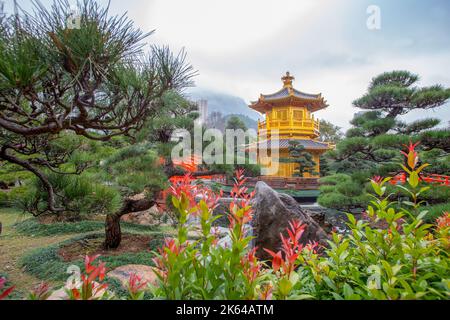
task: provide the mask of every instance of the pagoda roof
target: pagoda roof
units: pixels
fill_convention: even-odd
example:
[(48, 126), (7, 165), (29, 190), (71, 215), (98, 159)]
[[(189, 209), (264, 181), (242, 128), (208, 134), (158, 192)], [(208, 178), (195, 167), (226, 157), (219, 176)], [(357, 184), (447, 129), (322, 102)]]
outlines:
[(297, 102), (298, 104), (306, 106), (311, 112), (314, 112), (325, 108), (328, 106), (321, 94), (313, 94), (305, 93), (296, 89), (292, 85), (292, 81), (295, 79), (288, 71), (284, 77), (282, 77), (283, 83), (283, 88), (280, 90), (272, 94), (261, 94), (258, 101), (252, 101), (249, 107), (259, 112), (264, 113), (270, 109), (278, 104), (289, 103)]
[(285, 87), (275, 93), (266, 95), (262, 94), (261, 93), (261, 98), (262, 98), (267, 101), (270, 100), (275, 100), (289, 97), (291, 96), (302, 99), (310, 99), (314, 100), (322, 98), (320, 94), (310, 94), (302, 92), (293, 88), (289, 88)]

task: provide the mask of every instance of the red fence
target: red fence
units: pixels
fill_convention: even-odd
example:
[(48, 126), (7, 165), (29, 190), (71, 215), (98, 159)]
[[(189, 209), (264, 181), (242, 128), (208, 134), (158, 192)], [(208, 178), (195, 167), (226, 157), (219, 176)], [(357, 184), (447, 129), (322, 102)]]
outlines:
[[(308, 178), (294, 177), (290, 178), (274, 177), (267, 177), (261, 176), (259, 177), (248, 177), (245, 184), (249, 187), (254, 187), (258, 181), (263, 181), (271, 187), (275, 189), (305, 190), (319, 190), (319, 179), (315, 178)], [(232, 186), (233, 182), (228, 180), (226, 184)]]
[[(431, 175), (423, 175), (419, 178), (423, 181), (429, 183), (433, 183), (448, 186), (450, 186), (450, 178), (449, 176), (433, 174), (429, 174)], [(406, 183), (407, 179), (407, 177), (405, 173), (401, 173), (391, 179), (390, 183), (394, 185), (397, 184), (402, 184)]]

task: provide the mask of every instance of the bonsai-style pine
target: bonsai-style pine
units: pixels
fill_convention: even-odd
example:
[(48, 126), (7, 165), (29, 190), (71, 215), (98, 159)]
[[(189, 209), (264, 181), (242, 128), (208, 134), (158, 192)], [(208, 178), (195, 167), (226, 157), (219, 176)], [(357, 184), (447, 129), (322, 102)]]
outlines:
[[(330, 151), (326, 155), (331, 170), (341, 175), (327, 178), (323, 182), (322, 192), (318, 202), (325, 206), (342, 209), (342, 203), (350, 203), (345, 208), (351, 207), (360, 208), (365, 206), (364, 201), (354, 200), (364, 198), (364, 186), (367, 182), (369, 177), (376, 175), (380, 176), (395, 175), (400, 172), (396, 163), (402, 160), (398, 150), (410, 140), (421, 141), (420, 147), (423, 154), (423, 158), (430, 161), (436, 173), (448, 174), (448, 166), (445, 165), (450, 147), (449, 138), (450, 130), (434, 128), (441, 123), (439, 119), (424, 119), (408, 123), (402, 121), (399, 117), (413, 110), (422, 110), (434, 108), (444, 105), (450, 97), (450, 90), (439, 85), (427, 87), (417, 87), (419, 76), (406, 71), (394, 71), (385, 73), (373, 78), (365, 95), (353, 102), (354, 107), (361, 109), (354, 117), (351, 122), (352, 126), (347, 132), (345, 138), (337, 144), (336, 150)], [(349, 181), (360, 186), (349, 193)]]
[(296, 166), (293, 176), (296, 177), (304, 177), (307, 172), (310, 175), (317, 175), (316, 169), (317, 163), (313, 160), (313, 156), (305, 150), (305, 147), (298, 141), (294, 140), (290, 142), (289, 148), (289, 152), (290, 158), (281, 158), (280, 162), (290, 163), (294, 163)]
[[(135, 134), (160, 107), (163, 95), (169, 90), (179, 90), (191, 84), (192, 68), (185, 63), (185, 53), (175, 55), (166, 47), (151, 47), (149, 54), (143, 52), (143, 42), (149, 35), (136, 28), (127, 17), (109, 17), (107, 9), (103, 9), (93, 0), (78, 2), (81, 23), (74, 28), (68, 25), (67, 19), (70, 15), (70, 8), (62, 1), (56, 2), (49, 11), (39, 1), (34, 2), (35, 9), (33, 14), (22, 11), (12, 17), (2, 19), (0, 26), (0, 158), (33, 173), (40, 180), (48, 195), (46, 212), (59, 212), (65, 209), (57, 206), (54, 188), (47, 176), (48, 171), (66, 173), (61, 169), (77, 146), (55, 153), (50, 151), (50, 143), (58, 138), (60, 134), (68, 132), (94, 140), (106, 141), (116, 136)], [(79, 174), (84, 167), (77, 167), (72, 173)]]

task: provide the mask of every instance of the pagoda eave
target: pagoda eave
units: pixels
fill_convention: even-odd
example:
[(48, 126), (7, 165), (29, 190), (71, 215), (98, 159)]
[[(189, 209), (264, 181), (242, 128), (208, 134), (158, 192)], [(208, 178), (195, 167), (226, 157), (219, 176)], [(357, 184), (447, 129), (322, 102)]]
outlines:
[(311, 112), (315, 112), (327, 108), (328, 106), (327, 102), (322, 98), (319, 100), (301, 99), (293, 97), (287, 98), (274, 100), (270, 100), (260, 99), (256, 102), (252, 103), (249, 107), (254, 110), (263, 114), (270, 110), (274, 107), (280, 106), (284, 106), (288, 104), (292, 106), (306, 107)]

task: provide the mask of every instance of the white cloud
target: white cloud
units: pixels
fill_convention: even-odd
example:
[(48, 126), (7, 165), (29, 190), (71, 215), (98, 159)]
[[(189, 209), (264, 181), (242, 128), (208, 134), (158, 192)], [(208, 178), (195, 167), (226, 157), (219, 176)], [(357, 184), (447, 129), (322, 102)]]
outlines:
[[(281, 87), (280, 76), (288, 70), (296, 76), (295, 86), (302, 91), (314, 93), (322, 92), (331, 106), (317, 114), (322, 117), (342, 127), (347, 128), (355, 110), (351, 105), (352, 101), (366, 92), (370, 79), (383, 72), (398, 69), (410, 70), (421, 75), (421, 85), (431, 85), (437, 83), (450, 87), (450, 65), (448, 61), (450, 54), (447, 29), (443, 28), (449, 14), (448, 6), (411, 5), (407, 2), (379, 0), (382, 11), (382, 30), (369, 32), (366, 27), (366, 1), (300, 0), (191, 0), (111, 0), (111, 12), (122, 15), (125, 10), (140, 28), (146, 31), (156, 29), (156, 33), (149, 38), (151, 43), (167, 44), (176, 50), (186, 46), (189, 60), (200, 73), (196, 80), (198, 87), (209, 88), (242, 97), (248, 102), (258, 97), (260, 93), (272, 93)], [(449, 109), (447, 105), (435, 111), (415, 112), (407, 116), (409, 120), (429, 115), (441, 117), (445, 123), (450, 119)], [(30, 1), (20, 0), (26, 6)], [(408, 12), (400, 11), (407, 6)], [(107, 0), (99, 0), (103, 5)], [(52, 1), (42, 0), (47, 4)]]
[(265, 0), (229, 0), (225, 1), (211, 0), (195, 0), (191, 1), (175, 0), (153, 0), (148, 9), (148, 26), (157, 29), (156, 38), (161, 41), (168, 40), (176, 46), (184, 46), (194, 52), (200, 51), (204, 54), (214, 54), (223, 55), (244, 50), (257, 45), (262, 45), (268, 39), (279, 33), (285, 26), (293, 21), (307, 21), (312, 15), (316, 15), (320, 7), (326, 5), (330, 1), (313, 1), (283, 0), (279, 1)]

